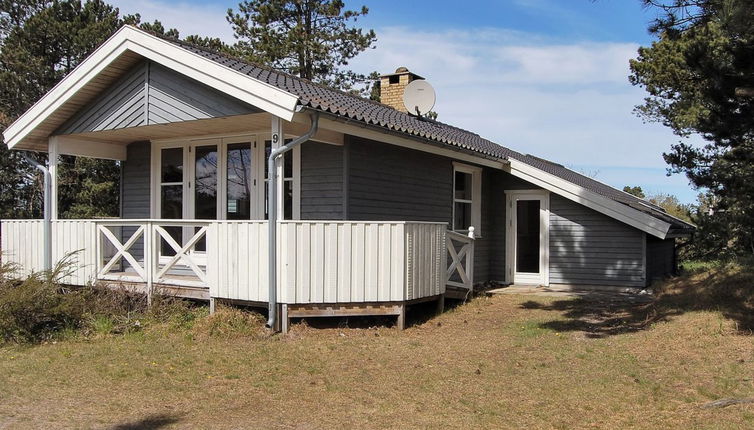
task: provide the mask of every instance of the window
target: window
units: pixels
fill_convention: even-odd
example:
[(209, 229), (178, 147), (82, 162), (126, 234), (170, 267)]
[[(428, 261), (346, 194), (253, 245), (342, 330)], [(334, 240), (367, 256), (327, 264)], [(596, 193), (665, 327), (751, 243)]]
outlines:
[[(184, 153), (182, 147), (162, 149), (161, 153), (160, 178), (160, 218), (167, 219), (183, 219), (183, 186), (184, 180), (183, 175)], [(171, 237), (179, 243), (182, 243), (182, 228), (173, 226), (165, 228)], [(170, 256), (175, 255), (175, 252), (163, 238), (160, 242), (160, 248), (162, 255)]]
[[(293, 219), (294, 189), (294, 165), (293, 163), (294, 151), (288, 151), (283, 156), (283, 219), (288, 220)], [(271, 152), (272, 144), (270, 140), (265, 140), (265, 153), (264, 157), (265, 163), (265, 188), (264, 211), (264, 219), (268, 219), (268, 184), (269, 178), (267, 161)], [(285, 139), (284, 145), (290, 143), (293, 139)]]
[[(269, 135), (263, 136), (249, 135), (168, 140), (154, 143), (152, 155), (153, 164), (152, 217), (164, 219), (199, 219), (258, 220), (267, 218), (266, 196), (268, 183), (267, 158), (271, 150)], [(298, 147), (284, 154), (281, 165), (283, 177), (280, 184), (283, 197), (280, 201), (281, 218), (290, 219), (299, 216), (298, 199), (299, 190), (300, 152)], [(176, 241), (181, 244), (180, 228), (176, 228)], [(286, 144), (293, 139), (285, 139)], [(184, 231), (184, 237), (190, 232)]]
[(453, 223), (452, 227), (454, 231), (464, 232), (468, 232), (469, 226), (474, 226), (476, 236), (481, 236), (481, 178), (482, 168), (456, 163), (454, 163), (453, 184)]
[(247, 220), (252, 218), (251, 214), (252, 206), (252, 191), (255, 184), (255, 181), (252, 175), (252, 145), (250, 141), (243, 143), (233, 143), (227, 145), (227, 163), (226, 186), (227, 194), (226, 219), (233, 220)]

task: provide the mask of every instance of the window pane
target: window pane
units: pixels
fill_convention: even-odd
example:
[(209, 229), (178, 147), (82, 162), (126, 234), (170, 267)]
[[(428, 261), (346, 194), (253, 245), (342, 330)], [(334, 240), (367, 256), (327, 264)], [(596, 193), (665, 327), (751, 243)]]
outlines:
[(454, 230), (468, 230), (469, 226), (471, 226), (471, 209), (472, 205), (469, 203), (455, 202), (454, 221)]
[(166, 219), (182, 219), (182, 207), (183, 185), (163, 185), (161, 188), (161, 218)]
[(183, 182), (183, 148), (168, 148), (161, 151), (161, 183), (170, 183)]
[(517, 202), (517, 210), (516, 217), (517, 231), (516, 272), (535, 273), (540, 273), (540, 200), (522, 200)]
[(472, 174), (456, 171), (455, 174), (455, 199), (472, 200)]
[(198, 146), (195, 150), (195, 211), (194, 215), (195, 219), (217, 219), (217, 185), (218, 163), (218, 156), (217, 147), (213, 145), (211, 146)]
[[(293, 180), (285, 180), (283, 186), (283, 196), (284, 200), (283, 205), (283, 219), (289, 220), (293, 219)], [(264, 219), (269, 219), (268, 214), (268, 181), (265, 184), (264, 197), (265, 195), (264, 204)]]
[[(167, 186), (161, 186), (161, 218), (166, 219), (182, 219), (182, 201), (183, 185), (169, 185)], [(178, 227), (165, 227), (166, 230), (179, 246), (182, 244), (182, 228)], [(161, 254), (165, 256), (172, 256), (176, 253), (170, 245), (162, 238), (160, 244)]]
[(284, 215), (284, 219), (289, 220), (293, 219), (293, 180), (285, 180), (283, 190), (284, 202), (283, 209)]
[[(293, 178), (293, 160), (292, 162), (293, 151), (292, 150), (285, 153), (283, 157), (283, 173), (285, 178)], [(269, 178), (268, 171), (268, 166), (267, 162), (269, 158), (271, 151), (271, 145), (272, 145), (270, 140), (265, 140), (265, 158), (264, 162), (265, 170), (265, 178)], [(290, 143), (293, 139), (286, 139), (284, 144)]]
[(234, 220), (250, 219), (251, 203), (251, 191), (253, 183), (252, 170), (252, 152), (250, 143), (228, 144), (227, 163), (227, 219)]

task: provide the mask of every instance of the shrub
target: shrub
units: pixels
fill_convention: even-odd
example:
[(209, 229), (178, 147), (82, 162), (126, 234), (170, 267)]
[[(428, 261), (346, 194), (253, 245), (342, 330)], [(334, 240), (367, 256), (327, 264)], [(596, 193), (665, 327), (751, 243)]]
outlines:
[(129, 333), (141, 330), (148, 324), (166, 324), (183, 328), (190, 328), (198, 317), (207, 313), (204, 307), (198, 307), (185, 300), (155, 294), (152, 306), (148, 308), (146, 297), (141, 294), (135, 294), (123, 289), (113, 289), (103, 286), (67, 287), (61, 283), (70, 268), (70, 258), (66, 258), (50, 272), (34, 273), (22, 281), (16, 280), (18, 272), (10, 265), (0, 266), (0, 342), (34, 343), (47, 340), (65, 333), (72, 333), (105, 335)]
[(59, 281), (66, 273), (66, 263), (64, 260), (49, 272), (34, 273), (21, 282), (13, 280), (17, 272), (12, 267), (4, 266), (0, 269), (0, 341), (34, 342), (47, 339), (57, 332), (69, 328), (77, 328), (81, 326), (87, 309), (87, 297), (91, 292), (85, 289), (73, 290), (64, 287)]

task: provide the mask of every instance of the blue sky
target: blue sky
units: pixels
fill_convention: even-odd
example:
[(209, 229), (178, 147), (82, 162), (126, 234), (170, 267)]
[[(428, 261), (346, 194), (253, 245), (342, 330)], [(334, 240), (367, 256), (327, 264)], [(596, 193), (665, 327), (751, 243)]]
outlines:
[[(667, 176), (662, 153), (680, 139), (660, 125), (644, 123), (632, 113), (633, 106), (641, 103), (645, 92), (628, 84), (628, 60), (636, 56), (638, 46), (650, 44), (653, 38), (645, 29), (657, 12), (643, 8), (638, 0), (485, 0), (479, 1), (367, 0), (358, 2), (345, 0), (350, 7), (369, 6), (370, 12), (359, 24), (376, 30), (378, 38), (376, 48), (360, 55), (349, 66), (360, 72), (389, 72), (400, 66), (405, 66), (428, 79), (436, 89), (439, 120), (476, 132), (500, 144), (558, 162), (613, 186), (640, 185), (647, 193), (673, 193), (685, 202), (694, 202), (696, 193), (683, 175)], [(185, 35), (195, 33), (217, 37), (232, 42), (232, 31), (224, 19), (226, 10), (237, 5), (236, 1), (113, 0), (126, 13), (140, 12), (147, 21), (158, 18), (167, 26), (176, 27)]]

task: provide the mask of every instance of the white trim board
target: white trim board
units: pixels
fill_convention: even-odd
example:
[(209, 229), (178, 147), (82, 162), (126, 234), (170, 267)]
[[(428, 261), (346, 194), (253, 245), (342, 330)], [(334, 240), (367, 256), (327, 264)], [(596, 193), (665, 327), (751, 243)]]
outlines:
[[(483, 233), (481, 223), (481, 204), (483, 199), (482, 186), (482, 179), (483, 169), (480, 167), (466, 164), (454, 161), (453, 163), (452, 218), (452, 229), (457, 232), (462, 233), (469, 233), (469, 227), (474, 227), (474, 237), (481, 238)], [(472, 175), (472, 197), (470, 201), (462, 202), (471, 204), (471, 226), (455, 226), (456, 204), (460, 201), (455, 197), (456, 179), (456, 172), (460, 172)]]
[(57, 142), (58, 149), (58, 153), (64, 155), (80, 156), (122, 161), (126, 160), (127, 150), (126, 145), (113, 144), (99, 141), (89, 140), (66, 136), (50, 136), (50, 143)]
[[(120, 56), (128, 51), (135, 53), (209, 86), (215, 89), (286, 120), (292, 121), (298, 101), (297, 96), (184, 49), (172, 43), (130, 26), (124, 26), (99, 47), (88, 57), (4, 131), (5, 142), (11, 149), (22, 143), (25, 138), (72, 97)], [(21, 146), (15, 149), (25, 149)]]
[(504, 169), (513, 175), (568, 199), (650, 234), (664, 240), (670, 228), (670, 224), (654, 217), (586, 189), (580, 186), (514, 159), (510, 159), (509, 169)]

